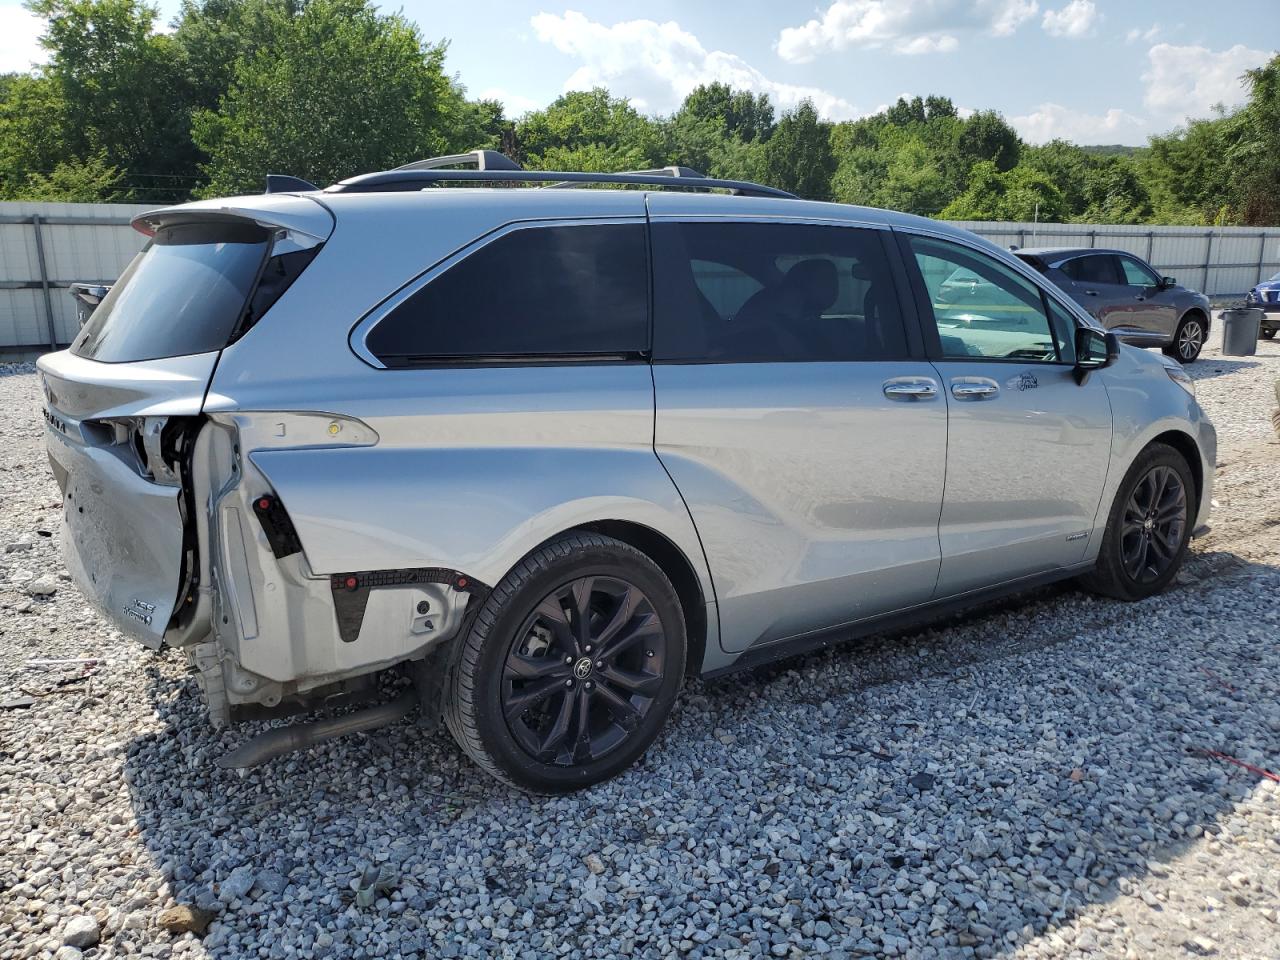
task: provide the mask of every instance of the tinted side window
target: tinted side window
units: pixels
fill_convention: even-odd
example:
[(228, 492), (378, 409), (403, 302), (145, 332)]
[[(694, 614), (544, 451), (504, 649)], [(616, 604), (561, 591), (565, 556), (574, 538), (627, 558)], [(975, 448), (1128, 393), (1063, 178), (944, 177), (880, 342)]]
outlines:
[(369, 350), (389, 366), (444, 360), (514, 357), (633, 356), (648, 350), (648, 287), (644, 226), (640, 224), (554, 226), (518, 229), (489, 242), (430, 281), (375, 326), (365, 339)]
[(1145, 287), (1158, 285), (1159, 279), (1149, 268), (1135, 260), (1127, 257), (1120, 257), (1119, 261), (1125, 277), (1125, 281), (1128, 285)]
[(922, 277), (938, 332), (943, 357), (1050, 362), (1059, 362), (1061, 354), (1061, 335), (1055, 335), (1040, 289), (1009, 267), (977, 251), (956, 244), (913, 235), (908, 240)]
[(906, 356), (905, 334), (883, 241), (876, 231), (849, 227), (767, 223), (657, 223), (652, 229), (654, 260), (654, 359), (696, 362), (760, 362), (841, 361), (886, 359)]
[(1116, 257), (1109, 255), (1090, 255), (1076, 258), (1064, 264), (1063, 271), (1074, 280), (1085, 283), (1120, 284), (1124, 283), (1116, 264)]

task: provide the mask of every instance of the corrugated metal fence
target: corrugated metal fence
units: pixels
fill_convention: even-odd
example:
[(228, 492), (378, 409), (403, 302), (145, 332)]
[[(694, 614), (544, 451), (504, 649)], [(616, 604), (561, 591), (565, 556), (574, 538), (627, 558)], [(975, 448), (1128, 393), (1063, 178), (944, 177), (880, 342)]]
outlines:
[(77, 329), (74, 302), (67, 289), (71, 281), (112, 282), (144, 244), (145, 238), (128, 226), (133, 216), (156, 205), (0, 202), (0, 350), (7, 354), (31, 352), (69, 343)]
[[(77, 328), (74, 305), (66, 287), (73, 281), (112, 282), (144, 243), (144, 237), (129, 227), (130, 218), (155, 205), (0, 202), (0, 355), (27, 354), (70, 342)], [(981, 222), (956, 223), (1001, 245), (1109, 247), (1128, 250), (1152, 263), (1162, 274), (1175, 276), (1181, 283), (1219, 298), (1237, 296), (1280, 269), (1280, 228), (1223, 228)]]
[(954, 224), (980, 234), (1000, 246), (1039, 247), (1093, 247), (1119, 249), (1133, 253), (1152, 264), (1162, 275), (1173, 276), (1181, 284), (1219, 299), (1241, 296), (1258, 282), (1280, 271), (1280, 227), (1198, 227), (979, 222), (963, 221)]

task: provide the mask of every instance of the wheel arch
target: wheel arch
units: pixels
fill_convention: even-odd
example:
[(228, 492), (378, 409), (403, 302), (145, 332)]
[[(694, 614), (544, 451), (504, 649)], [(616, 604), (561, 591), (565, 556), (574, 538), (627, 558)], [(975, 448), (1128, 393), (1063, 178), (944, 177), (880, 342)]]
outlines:
[(1207, 311), (1199, 305), (1192, 305), (1179, 316), (1175, 328), (1175, 335), (1178, 326), (1188, 317), (1194, 315), (1199, 317), (1203, 325), (1205, 338), (1207, 339), (1211, 331), (1212, 322), (1211, 311)]
[(1204, 470), (1199, 448), (1195, 441), (1188, 433), (1178, 430), (1167, 430), (1150, 439), (1138, 452), (1138, 456), (1155, 444), (1162, 443), (1175, 449), (1186, 461), (1191, 472), (1195, 486), (1195, 503), (1199, 505), (1204, 488)]

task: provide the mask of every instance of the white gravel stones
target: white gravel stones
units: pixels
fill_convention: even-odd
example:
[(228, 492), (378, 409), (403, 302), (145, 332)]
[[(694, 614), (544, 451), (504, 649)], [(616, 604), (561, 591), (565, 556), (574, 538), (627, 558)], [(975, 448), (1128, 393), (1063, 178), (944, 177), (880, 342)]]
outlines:
[[(85, 957), (675, 957), (1170, 957), (1272, 958), (1280, 954), (1280, 786), (1200, 751), (1213, 750), (1270, 771), (1280, 769), (1280, 527), (1276, 527), (1280, 450), (1269, 425), (1280, 343), (1261, 343), (1257, 358), (1222, 358), (1213, 347), (1190, 370), (1222, 436), (1214, 532), (1194, 546), (1184, 582), (1164, 596), (1130, 607), (1060, 588), (910, 635), (856, 643), (738, 677), (687, 686), (668, 730), (634, 772), (580, 795), (537, 799), (502, 789), (473, 769), (444, 733), (423, 734), (411, 722), (288, 757), (242, 776), (212, 766), (245, 732), (211, 732), (179, 653), (151, 654), (109, 629), (66, 581), (55, 542), (60, 500), (43, 455), (37, 386), (29, 368), (0, 368), (0, 544), (31, 540), (31, 548), (0, 556), (0, 702), (30, 692), (31, 707), (0, 712), (0, 958), (76, 959), (63, 939), (73, 917), (97, 919), (101, 941)], [(216, 915), (203, 938), (159, 917), (180, 904)], [(31, 658), (104, 657), (104, 662), (28, 669)], [(56, 594), (31, 598), (26, 586), (44, 577), (59, 585)], [(388, 882), (371, 887), (368, 907), (355, 904), (370, 869)]]
[(101, 934), (100, 925), (96, 919), (87, 915), (77, 915), (68, 920), (63, 929), (63, 940), (66, 946), (77, 948), (85, 948), (93, 946), (99, 942)]

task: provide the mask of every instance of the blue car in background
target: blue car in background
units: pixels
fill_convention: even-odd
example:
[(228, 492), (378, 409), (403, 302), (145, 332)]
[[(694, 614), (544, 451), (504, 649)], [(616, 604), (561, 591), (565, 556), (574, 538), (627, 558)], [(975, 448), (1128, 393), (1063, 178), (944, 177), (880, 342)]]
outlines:
[(1246, 305), (1264, 310), (1264, 316), (1261, 326), (1261, 336), (1266, 339), (1273, 339), (1280, 328), (1280, 272), (1258, 284), (1246, 295)]

